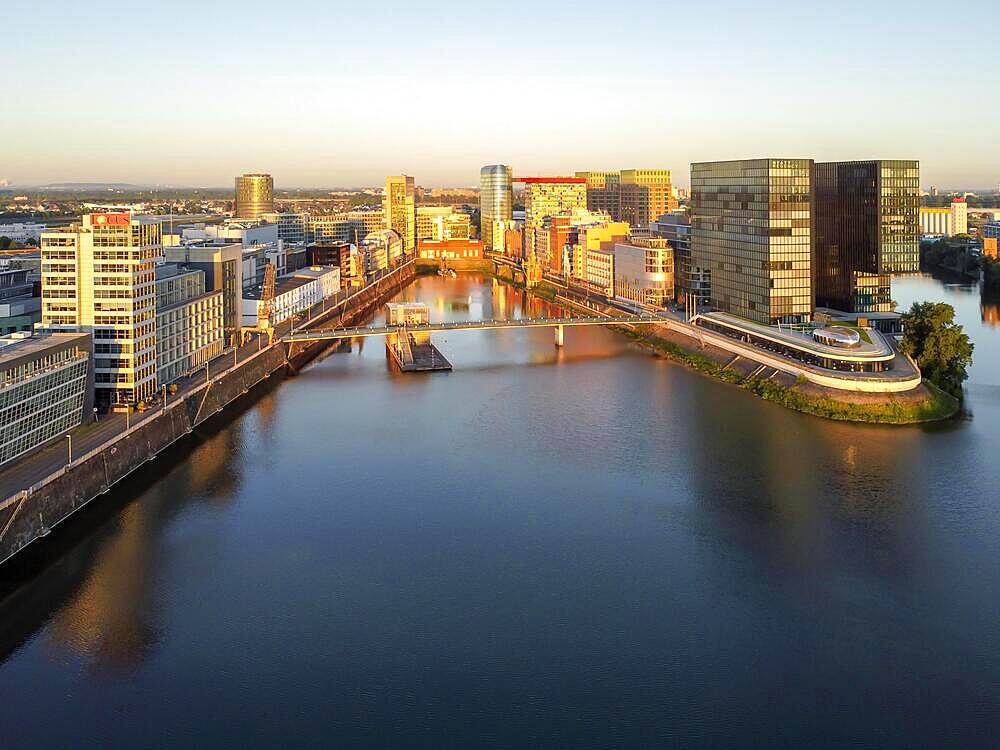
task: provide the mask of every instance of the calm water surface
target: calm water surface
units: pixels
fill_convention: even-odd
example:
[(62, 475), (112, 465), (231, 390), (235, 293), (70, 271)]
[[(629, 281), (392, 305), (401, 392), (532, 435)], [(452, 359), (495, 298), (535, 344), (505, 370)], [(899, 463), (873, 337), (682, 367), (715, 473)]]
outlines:
[[(393, 376), (379, 341), (329, 356), (265, 395), (233, 422), (202, 437), (188, 460), (161, 461), (155, 476), (51, 544), (54, 558), (0, 602), (0, 747), (495, 746), (942, 746), (996, 746), (1000, 709), (1000, 340), (997, 308), (981, 304), (978, 291), (925, 277), (897, 282), (893, 295), (904, 306), (917, 299), (949, 300), (977, 344), (966, 419), (942, 426), (898, 428), (841, 424), (793, 413), (645, 354), (603, 329), (569, 329), (561, 352), (546, 329), (439, 334), (435, 340), (456, 367), (451, 374)], [(516, 316), (526, 312), (521, 294), (473, 277), (420, 279), (403, 297), (431, 302), (435, 319)]]

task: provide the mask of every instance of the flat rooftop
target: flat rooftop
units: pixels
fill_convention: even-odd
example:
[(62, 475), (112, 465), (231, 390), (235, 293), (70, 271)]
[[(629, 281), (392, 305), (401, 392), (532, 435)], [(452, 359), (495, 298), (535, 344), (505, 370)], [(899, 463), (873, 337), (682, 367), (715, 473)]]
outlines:
[(785, 327), (781, 328), (766, 325), (722, 312), (710, 312), (699, 315), (700, 318), (717, 323), (738, 331), (742, 330), (749, 334), (768, 338), (776, 342), (819, 356), (848, 361), (874, 361), (892, 359), (896, 354), (878, 332), (871, 329), (865, 329), (872, 343), (861, 340), (858, 346), (848, 348), (824, 345), (812, 337), (811, 330), (807, 332)]
[(6, 369), (21, 360), (30, 360), (42, 354), (50, 348), (68, 344), (77, 340), (90, 351), (89, 334), (81, 332), (48, 332), (22, 336), (16, 333), (0, 337), (0, 369)]

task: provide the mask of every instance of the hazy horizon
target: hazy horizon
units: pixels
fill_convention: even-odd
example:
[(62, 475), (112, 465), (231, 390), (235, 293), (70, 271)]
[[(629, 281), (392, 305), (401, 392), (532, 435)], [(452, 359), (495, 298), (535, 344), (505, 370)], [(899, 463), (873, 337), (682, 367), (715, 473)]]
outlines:
[(966, 24), (992, 29), (1000, 19), (996, 4), (973, 1), (946, 15), (935, 4), (915, 2), (840, 2), (834, 7), (796, 6), (774, 1), (749, 5), (723, 0), (707, 14), (697, 7), (634, 2), (613, 6), (589, 2), (511, 3), (502, 9), (450, 2), (428, 8), (393, 2), (347, 9), (294, 0), (275, 15), (254, 2), (202, 5), (183, 0), (165, 9), (112, 3), (98, 12), (69, 3), (18, 4), (8, 10), (6, 99), (18, 103), (0, 118), (0, 140), (11, 147), (0, 164), (0, 178), (22, 187), (67, 181), (226, 188), (240, 172), (269, 171), (279, 189), (378, 186), (386, 174), (404, 172), (424, 186), (474, 187), (483, 164), (507, 163), (519, 174), (640, 167), (673, 169), (676, 185), (688, 186), (690, 162), (764, 156), (827, 159), (905, 158), (921, 161), (921, 185), (950, 189), (994, 189), (1000, 181), (1000, 155), (992, 126), (1000, 117), (1000, 97), (977, 96), (972, 73), (994, 54), (989, 35), (965, 36)]

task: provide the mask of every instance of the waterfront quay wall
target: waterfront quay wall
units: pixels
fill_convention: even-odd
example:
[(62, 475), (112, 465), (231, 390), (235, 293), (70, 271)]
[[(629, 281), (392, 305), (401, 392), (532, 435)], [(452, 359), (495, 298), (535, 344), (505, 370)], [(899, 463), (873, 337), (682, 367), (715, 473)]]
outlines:
[[(216, 375), (210, 380), (170, 398), (152, 414), (144, 414), (136, 423), (113, 438), (13, 495), (0, 501), (0, 566), (69, 518), (165, 450), (186, 438), (199, 426), (257, 388), (271, 377), (289, 370), (295, 372), (328, 346), (330, 342), (312, 342), (292, 350), (280, 338)], [(414, 263), (410, 263), (327, 309), (319, 310), (299, 327), (314, 327), (337, 318), (344, 325), (355, 323), (371, 313), (413, 279), (416, 271)]]
[[(867, 390), (864, 381), (850, 383), (836, 380), (836, 387), (823, 383), (826, 373), (815, 373), (764, 351), (679, 321), (666, 320), (654, 325), (618, 327), (648, 347), (687, 366), (718, 379), (738, 385), (765, 399), (798, 411), (837, 420), (891, 424), (909, 424), (947, 419), (959, 412), (960, 402), (918, 378), (906, 378), (881, 390)], [(561, 306), (588, 312), (619, 313), (619, 309), (563, 287), (546, 284), (532, 290), (535, 295)]]
[(12, 557), (35, 540), (47, 535), (49, 531), (173, 444), (189, 435), (197, 427), (285, 366), (285, 355), (280, 347), (270, 346), (190, 392), (128, 429), (114, 440), (89, 452), (37, 483), (0, 503), (0, 564)]

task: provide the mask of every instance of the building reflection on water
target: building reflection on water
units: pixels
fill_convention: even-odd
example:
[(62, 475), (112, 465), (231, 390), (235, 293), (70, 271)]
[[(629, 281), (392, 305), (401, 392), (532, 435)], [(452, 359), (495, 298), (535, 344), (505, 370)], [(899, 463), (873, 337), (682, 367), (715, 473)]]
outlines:
[(982, 322), (987, 325), (993, 327), (1000, 327), (1000, 299), (992, 299), (982, 296), (980, 308)]
[[(7, 624), (0, 639), (0, 657), (19, 647), (46, 623), (46, 649), (59, 655), (68, 651), (84, 661), (90, 670), (98, 674), (125, 671), (145, 659), (157, 643), (159, 632), (156, 611), (157, 585), (163, 578), (163, 537), (172, 520), (180, 513), (201, 502), (220, 508), (228, 506), (240, 491), (240, 465), (241, 422), (237, 421), (205, 439), (193, 452), (180, 458), (167, 475), (151, 479), (151, 485), (118, 511), (113, 524), (102, 520), (100, 528), (84, 541), (73, 540), (72, 547), (57, 562), (36, 575), (0, 603), (0, 620)], [(135, 483), (125, 483), (118, 492), (136, 492)], [(54, 613), (49, 609), (55, 601), (57, 608)]]

